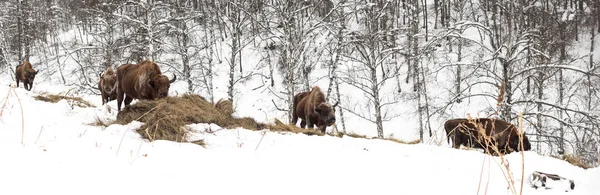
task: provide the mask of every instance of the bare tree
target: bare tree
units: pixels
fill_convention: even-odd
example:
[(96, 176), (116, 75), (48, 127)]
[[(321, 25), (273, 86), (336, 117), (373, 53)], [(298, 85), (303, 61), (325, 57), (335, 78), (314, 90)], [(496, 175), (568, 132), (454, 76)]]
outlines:
[(346, 69), (340, 74), (340, 79), (346, 83), (358, 89), (364, 93), (368, 99), (367, 105), (371, 106), (370, 110), (374, 112), (373, 114), (363, 114), (351, 109), (346, 109), (350, 112), (376, 125), (379, 139), (384, 137), (383, 121), (389, 120), (392, 116), (387, 116), (387, 113), (382, 112), (386, 106), (390, 106), (398, 102), (396, 101), (383, 98), (382, 93), (384, 87), (390, 79), (394, 79), (399, 72), (399, 67), (391, 60), (390, 56), (395, 52), (396, 48), (389, 48), (385, 42), (387, 32), (382, 28), (379, 22), (382, 16), (381, 12), (389, 5), (389, 1), (379, 1), (376, 5), (357, 2), (357, 8), (354, 13), (359, 24), (363, 27), (364, 31), (353, 31), (347, 35), (347, 46), (352, 52), (344, 53), (344, 57), (357, 64), (355, 65), (347, 65)]

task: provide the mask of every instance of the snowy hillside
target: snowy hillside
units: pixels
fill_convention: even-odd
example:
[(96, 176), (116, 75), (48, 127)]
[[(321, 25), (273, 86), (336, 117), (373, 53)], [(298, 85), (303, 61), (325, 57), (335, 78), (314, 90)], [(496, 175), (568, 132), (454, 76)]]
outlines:
[[(66, 94), (70, 89), (64, 86), (39, 84), (30, 92), (23, 89), (6, 87), (13, 83), (3, 82), (0, 86), (0, 157), (0, 194), (273, 194), (478, 194), (494, 195), (499, 194), (511, 194), (497, 156), (492, 158), (477, 151), (460, 150), (424, 144), (408, 145), (382, 140), (371, 140), (347, 137), (315, 136), (287, 133), (238, 129), (222, 130), (209, 133), (204, 131), (215, 124), (194, 124), (188, 126), (198, 133), (192, 136), (205, 139), (206, 147), (190, 143), (179, 143), (168, 141), (147, 142), (133, 130), (141, 125), (137, 121), (123, 126), (115, 124), (104, 128), (91, 125), (98, 119), (115, 119), (116, 101), (107, 104), (113, 109), (109, 114), (107, 106), (101, 106), (101, 97), (93, 95), (83, 95), (83, 99), (91, 103), (92, 107), (80, 108), (65, 100), (54, 103), (39, 101), (32, 98), (44, 92)], [(542, 194), (599, 194), (600, 168), (584, 170), (557, 159), (541, 156), (532, 151), (524, 153), (525, 175), (523, 194), (529, 195)], [(575, 181), (576, 185), (574, 191), (564, 192), (564, 184), (553, 184), (554, 189), (535, 189), (530, 186), (529, 175), (534, 171), (554, 173)], [(506, 157), (518, 191), (521, 179), (521, 153), (512, 153)]]

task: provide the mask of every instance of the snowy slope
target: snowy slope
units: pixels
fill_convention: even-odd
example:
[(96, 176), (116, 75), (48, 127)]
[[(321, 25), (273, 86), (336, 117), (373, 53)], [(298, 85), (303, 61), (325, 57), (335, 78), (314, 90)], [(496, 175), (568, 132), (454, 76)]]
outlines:
[[(501, 168), (493, 159), (488, 163), (483, 163), (486, 156), (479, 151), (460, 150), (424, 144), (406, 145), (383, 140), (369, 140), (346, 137), (312, 136), (262, 131), (251, 131), (242, 129), (222, 130), (207, 134), (204, 129), (219, 129), (212, 124), (194, 124), (189, 126), (197, 132), (194, 136), (204, 138), (207, 144), (205, 148), (194, 144), (165, 141), (150, 142), (143, 140), (133, 129), (141, 125), (137, 121), (127, 125), (114, 125), (104, 128), (87, 125), (94, 122), (96, 117), (103, 119), (115, 119), (116, 101), (107, 104), (114, 109), (110, 113), (101, 105), (100, 96), (88, 95), (82, 96), (97, 107), (93, 108), (70, 107), (69, 102), (48, 103), (34, 100), (32, 96), (44, 92), (60, 93), (68, 91), (69, 87), (38, 84), (32, 91), (26, 91), (22, 88), (10, 89), (7, 82), (0, 84), (0, 106), (6, 103), (0, 121), (0, 194), (219, 194), (458, 194), (477, 194), (483, 164), (485, 164), (480, 194), (511, 194)], [(533, 189), (526, 180), (523, 194), (599, 194), (600, 168), (584, 170), (559, 160), (538, 155), (534, 152), (525, 152), (525, 180), (534, 171), (555, 173), (576, 181), (576, 190), (566, 193), (559, 187), (553, 190)], [(511, 171), (519, 184), (521, 169), (521, 154), (514, 153), (507, 156)], [(484, 192), (488, 169), (490, 174), (487, 193)], [(21, 105), (23, 109), (25, 127), (21, 126)]]

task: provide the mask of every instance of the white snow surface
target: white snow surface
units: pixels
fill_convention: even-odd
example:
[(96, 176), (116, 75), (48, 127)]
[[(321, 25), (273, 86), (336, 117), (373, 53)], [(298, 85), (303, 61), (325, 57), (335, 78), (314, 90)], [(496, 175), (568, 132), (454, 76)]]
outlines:
[[(207, 144), (203, 147), (195, 144), (166, 141), (150, 142), (141, 138), (134, 130), (142, 124), (136, 121), (126, 125), (111, 125), (105, 128), (89, 125), (97, 119), (108, 120), (116, 118), (116, 100), (101, 107), (101, 97), (94, 95), (82, 95), (84, 99), (89, 101), (96, 107), (88, 108), (72, 107), (68, 101), (49, 103), (36, 100), (32, 97), (43, 92), (64, 93), (70, 90), (66, 86), (38, 84), (32, 91), (8, 87), (7, 80), (3, 80), (0, 89), (0, 106), (7, 105), (1, 109), (0, 125), (0, 194), (221, 194), (440, 194), (451, 195), (478, 194), (497, 195), (512, 194), (504, 177), (499, 157), (490, 157), (477, 150), (466, 150), (426, 144), (406, 145), (384, 140), (374, 140), (346, 137), (319, 136), (238, 129), (223, 129), (213, 124), (194, 124), (187, 126), (194, 131), (193, 138), (204, 139)], [(524, 152), (524, 183), (523, 194), (600, 194), (600, 168), (584, 170), (557, 159), (538, 155), (534, 151)], [(565, 188), (534, 189), (529, 182), (529, 175), (534, 171), (553, 173), (574, 180), (577, 185), (574, 190), (565, 193)], [(513, 153), (506, 156), (519, 193), (522, 167), (521, 153)]]

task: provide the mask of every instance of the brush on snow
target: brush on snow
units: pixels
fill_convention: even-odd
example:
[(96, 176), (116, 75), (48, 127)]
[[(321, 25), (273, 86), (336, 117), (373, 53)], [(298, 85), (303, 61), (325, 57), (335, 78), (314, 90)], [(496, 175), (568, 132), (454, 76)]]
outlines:
[(563, 188), (566, 191), (564, 192), (575, 189), (575, 185), (574, 181), (560, 176), (556, 174), (544, 173), (545, 172), (534, 171), (531, 176), (530, 179), (531, 185), (536, 189), (542, 187), (545, 189)]
[(272, 131), (281, 131), (298, 133), (302, 133), (310, 135), (324, 135), (312, 129), (302, 129), (292, 125), (284, 124), (277, 120), (274, 125), (259, 123), (252, 118), (248, 117), (238, 118), (231, 116), (231, 112), (224, 112), (199, 95), (191, 94), (187, 94), (180, 97), (168, 97), (154, 101), (148, 100), (141, 100), (124, 108), (122, 111), (117, 114), (117, 124), (127, 124), (134, 120), (145, 123), (140, 128), (136, 130), (142, 137), (151, 141), (156, 140), (167, 140), (179, 142), (190, 142), (186, 139), (189, 132), (184, 126), (188, 124), (201, 123), (212, 123), (228, 129), (237, 128), (242, 128), (250, 130), (256, 130), (269, 129)]

